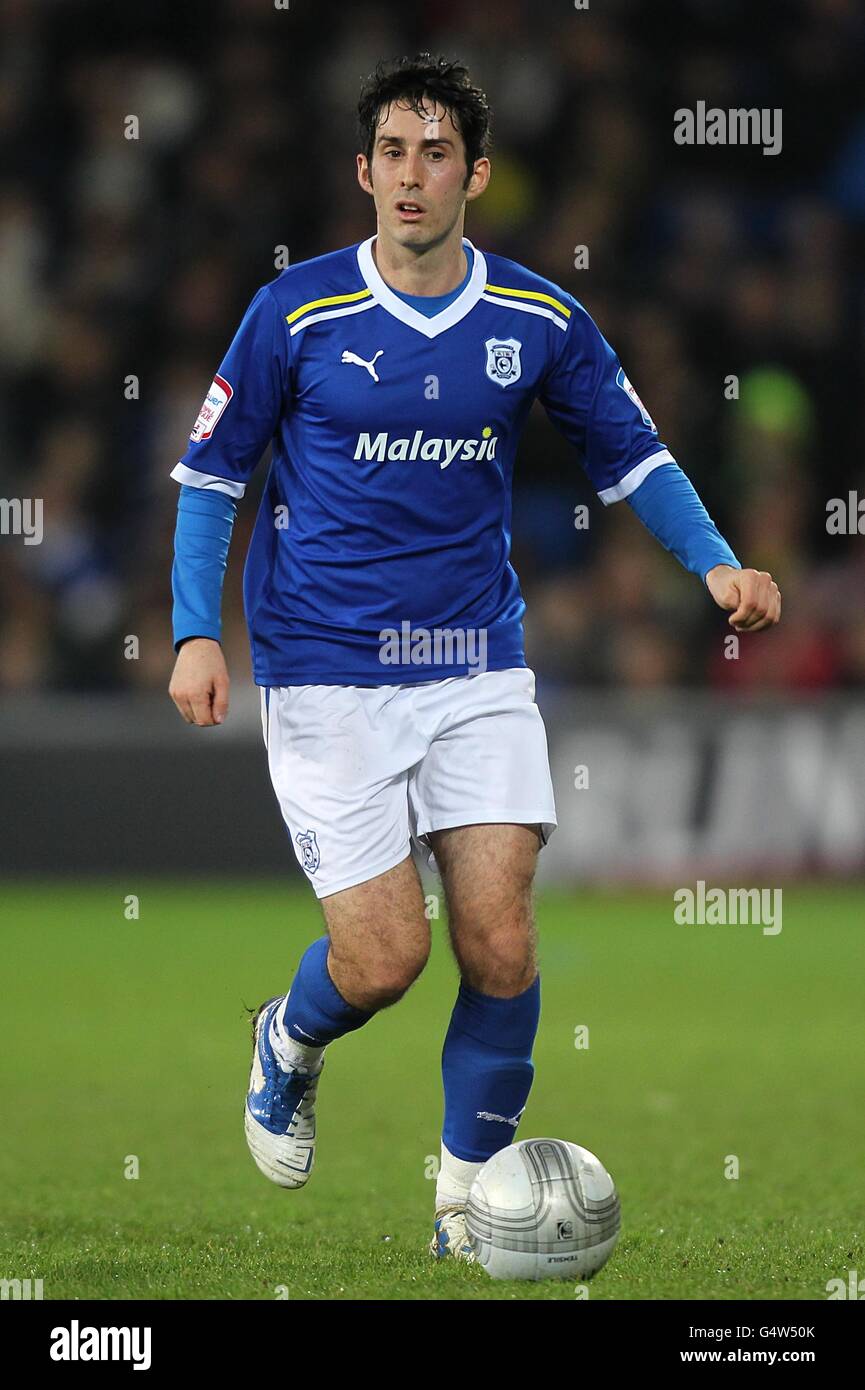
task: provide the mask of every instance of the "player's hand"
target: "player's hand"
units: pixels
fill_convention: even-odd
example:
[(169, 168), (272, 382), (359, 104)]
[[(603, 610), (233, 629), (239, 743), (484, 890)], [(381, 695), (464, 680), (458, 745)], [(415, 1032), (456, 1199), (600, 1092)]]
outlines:
[(781, 598), (779, 588), (769, 573), (748, 569), (739, 570), (721, 563), (706, 574), (706, 584), (716, 603), (723, 609), (734, 610), (727, 621), (737, 632), (756, 631), (777, 623), (781, 614)]
[(204, 637), (188, 639), (180, 648), (168, 692), (185, 721), (198, 726), (210, 726), (223, 723), (228, 713), (230, 680), (222, 649), (217, 641)]

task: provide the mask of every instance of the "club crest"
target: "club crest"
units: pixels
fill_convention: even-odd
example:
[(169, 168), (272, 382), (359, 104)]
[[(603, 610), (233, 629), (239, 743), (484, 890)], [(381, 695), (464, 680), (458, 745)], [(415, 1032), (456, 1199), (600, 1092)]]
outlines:
[(491, 380), (505, 387), (519, 380), (521, 373), (520, 350), (522, 345), (518, 340), (512, 338), (504, 340), (488, 339), (485, 344), (487, 354), (486, 373)]
[(320, 854), (315, 832), (310, 830), (296, 834), (295, 838), (300, 850), (302, 868), (309, 874), (314, 874), (320, 864)]

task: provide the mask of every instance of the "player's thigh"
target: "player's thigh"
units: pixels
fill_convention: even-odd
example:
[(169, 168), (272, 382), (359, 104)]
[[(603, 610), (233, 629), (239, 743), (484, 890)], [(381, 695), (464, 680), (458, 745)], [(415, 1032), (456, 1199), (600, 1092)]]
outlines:
[(423, 714), (432, 730), (428, 753), (409, 773), (408, 790), (413, 832), (419, 843), (430, 842), (431, 832), (472, 825), (540, 825), (543, 844), (555, 829), (556, 816), (545, 726), (534, 698), (535, 675), (524, 667), (441, 682), (425, 696)]
[(475, 988), (490, 994), (513, 995), (528, 987), (537, 973), (537, 936), (533, 917), (532, 888), (542, 836), (540, 824), (469, 824), (428, 834), (443, 881), (451, 942), (464, 979)]
[(321, 903), (330, 940), (329, 970), (337, 988), (349, 1001), (359, 1007), (381, 1006), (400, 997), (423, 970), (430, 952), (430, 925), (426, 915), (423, 889), (413, 859), (409, 856), (390, 870), (354, 886), (323, 897)]
[(470, 824), (429, 833), (429, 838), (442, 879), (451, 922), (459, 926), (484, 928), (522, 924), (531, 919), (532, 888), (541, 841), (540, 826), (526, 824)]
[(297, 859), (319, 900), (384, 874), (405, 859), (411, 847), (407, 796), (408, 771), (425, 750), (409, 721), (392, 708), (389, 690), (330, 686), (271, 688), (267, 694), (263, 723), (271, 778)]
[(461, 826), (430, 835), (448, 901), (448, 930), (462, 981), (475, 990), (501, 998), (512, 998), (526, 990), (538, 974), (537, 937), (531, 905), (531, 884), (541, 840), (540, 827), (507, 824), (485, 824), (481, 826)]

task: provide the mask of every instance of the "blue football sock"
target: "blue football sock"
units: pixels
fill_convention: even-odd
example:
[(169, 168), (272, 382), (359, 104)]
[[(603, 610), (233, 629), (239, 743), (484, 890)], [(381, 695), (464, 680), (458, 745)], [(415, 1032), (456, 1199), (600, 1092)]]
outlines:
[(375, 1014), (352, 1006), (340, 994), (327, 969), (329, 938), (324, 936), (311, 944), (304, 953), (291, 987), (285, 1008), (283, 1026), (288, 1036), (299, 1043), (309, 1046), (324, 1046), (347, 1033), (362, 1027)]
[(540, 1015), (540, 976), (521, 994), (510, 999), (484, 995), (461, 983), (442, 1052), (442, 1071), (445, 1103), (442, 1139), (450, 1153), (465, 1161), (482, 1162), (512, 1142), (520, 1115), (525, 1106), (532, 1083), (534, 1071), (531, 1055)]

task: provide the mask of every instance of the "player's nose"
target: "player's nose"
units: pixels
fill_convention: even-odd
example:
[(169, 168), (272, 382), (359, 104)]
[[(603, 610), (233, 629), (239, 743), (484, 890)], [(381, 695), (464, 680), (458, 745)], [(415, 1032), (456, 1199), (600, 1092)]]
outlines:
[(418, 156), (409, 154), (403, 166), (401, 184), (403, 188), (408, 189), (419, 187), (422, 181), (422, 163)]

